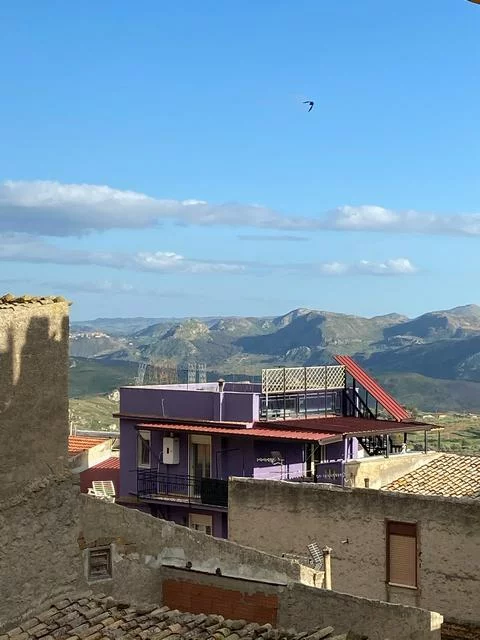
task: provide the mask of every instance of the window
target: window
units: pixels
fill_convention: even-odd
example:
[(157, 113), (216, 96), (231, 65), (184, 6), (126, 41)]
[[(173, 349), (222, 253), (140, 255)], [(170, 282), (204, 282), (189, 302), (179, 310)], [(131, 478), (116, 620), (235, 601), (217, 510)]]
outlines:
[(88, 572), (87, 579), (90, 581), (109, 579), (112, 577), (111, 551), (110, 547), (102, 547), (98, 548), (93, 548), (88, 550)]
[(387, 581), (389, 584), (413, 588), (417, 588), (417, 525), (414, 523), (406, 523), (387, 521)]
[(190, 516), (189, 527), (197, 531), (210, 535), (212, 535), (212, 516), (191, 513)]
[(138, 467), (150, 468), (151, 464), (151, 431), (138, 431), (137, 446), (137, 463)]

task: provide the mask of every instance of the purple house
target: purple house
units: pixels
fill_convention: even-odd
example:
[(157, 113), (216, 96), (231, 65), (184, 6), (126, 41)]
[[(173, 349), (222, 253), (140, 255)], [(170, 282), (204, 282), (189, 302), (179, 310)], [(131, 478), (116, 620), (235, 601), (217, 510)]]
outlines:
[(257, 384), (224, 382), (126, 387), (120, 390), (120, 491), (118, 502), (145, 510), (153, 515), (220, 537), (227, 537), (228, 478), (232, 476), (276, 479), (280, 480), (343, 483), (343, 465), (347, 460), (368, 455), (388, 456), (403, 451), (409, 431), (429, 430), (429, 425), (410, 422), (409, 414), (362, 369), (349, 356), (337, 356), (335, 365), (312, 367), (266, 369), (262, 371), (262, 382)]

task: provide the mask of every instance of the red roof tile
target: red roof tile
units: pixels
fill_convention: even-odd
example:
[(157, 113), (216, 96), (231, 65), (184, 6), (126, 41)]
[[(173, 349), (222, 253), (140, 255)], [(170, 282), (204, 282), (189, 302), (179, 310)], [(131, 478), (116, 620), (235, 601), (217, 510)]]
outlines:
[(120, 460), (118, 456), (116, 457), (112, 457), (97, 464), (90, 468), (93, 469), (102, 469), (115, 470), (120, 469)]
[(408, 412), (388, 393), (362, 368), (348, 355), (337, 355), (333, 357), (337, 362), (345, 367), (346, 371), (372, 395), (381, 405), (386, 410), (398, 421), (410, 420), (410, 416)]
[(105, 441), (103, 438), (98, 438), (86, 436), (68, 436), (68, 455), (71, 456), (75, 455), (91, 448)]

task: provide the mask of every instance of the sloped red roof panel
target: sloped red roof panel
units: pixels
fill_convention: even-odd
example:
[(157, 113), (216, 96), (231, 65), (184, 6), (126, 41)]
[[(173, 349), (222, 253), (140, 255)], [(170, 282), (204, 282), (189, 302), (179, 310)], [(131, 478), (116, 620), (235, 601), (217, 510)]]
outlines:
[(399, 422), (409, 420), (410, 416), (408, 412), (360, 366), (348, 355), (337, 355), (333, 357), (339, 364), (344, 366), (347, 372), (371, 394), (387, 412)]
[(112, 457), (97, 464), (90, 468), (93, 469), (104, 469), (113, 470), (120, 469), (120, 460), (118, 456), (116, 457)]

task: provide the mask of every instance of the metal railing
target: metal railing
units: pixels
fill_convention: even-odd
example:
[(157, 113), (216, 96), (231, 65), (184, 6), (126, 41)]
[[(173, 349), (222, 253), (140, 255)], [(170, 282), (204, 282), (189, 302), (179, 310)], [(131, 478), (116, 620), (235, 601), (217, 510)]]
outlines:
[(137, 469), (137, 495), (141, 498), (168, 498), (174, 500), (184, 501), (214, 506), (228, 506), (228, 481), (211, 478), (201, 478), (188, 475), (168, 474), (151, 469)]

